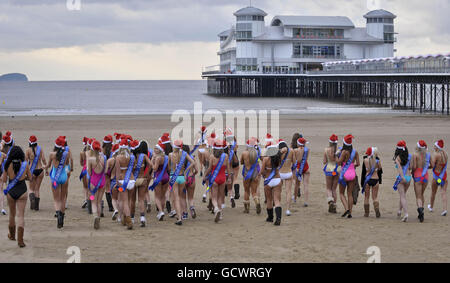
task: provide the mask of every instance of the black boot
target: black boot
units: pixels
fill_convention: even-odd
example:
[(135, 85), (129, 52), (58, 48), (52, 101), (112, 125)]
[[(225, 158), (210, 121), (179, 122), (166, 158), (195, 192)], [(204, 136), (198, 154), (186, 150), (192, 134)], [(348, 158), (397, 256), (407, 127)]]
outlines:
[(101, 212), (100, 217), (104, 217), (104, 202), (105, 201), (101, 200)]
[(61, 211), (56, 211), (57, 223), (57, 228), (60, 229), (63, 227), (62, 220), (62, 215)]
[(112, 198), (111, 193), (106, 193), (106, 198), (109, 210), (109, 212), (113, 212), (114, 210), (114, 208), (112, 204)]
[(266, 222), (273, 222), (273, 210), (274, 212), (273, 208), (271, 209), (267, 209), (267, 212), (268, 216), (266, 220)]
[(419, 216), (418, 214), (418, 218), (422, 224), (423, 221), (424, 223), (424, 208), (422, 207), (417, 209)]
[(40, 198), (36, 198), (35, 201), (35, 211), (39, 211)]
[(90, 199), (87, 201), (88, 214), (92, 214), (92, 203)]
[(168, 213), (172, 212), (171, 211), (171, 206), (170, 201), (166, 201), (166, 208)]
[(30, 193), (29, 195), (30, 203), (30, 210), (35, 210), (35, 208), (36, 198), (34, 193)]
[(280, 207), (276, 207), (275, 210), (276, 217), (276, 221), (275, 221), (274, 225), (279, 226), (280, 226), (281, 222), (282, 212), (282, 208)]
[(228, 196), (228, 185), (225, 185), (225, 196)]
[(64, 226), (65, 213), (61, 213), (61, 224), (63, 228)]
[(235, 192), (235, 196), (234, 199), (237, 200), (240, 198), (240, 194), (239, 191), (240, 187), (239, 184), (235, 184), (234, 187)]

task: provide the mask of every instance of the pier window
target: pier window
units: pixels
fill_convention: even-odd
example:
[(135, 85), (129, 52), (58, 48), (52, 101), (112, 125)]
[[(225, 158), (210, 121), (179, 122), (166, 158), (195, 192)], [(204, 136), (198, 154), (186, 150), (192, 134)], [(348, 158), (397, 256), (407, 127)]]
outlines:
[(264, 21), (264, 16), (260, 16), (254, 15), (255, 16), (249, 15), (243, 15), (241, 16), (237, 16), (237, 20), (238, 22), (247, 21)]
[(296, 58), (341, 58), (341, 45), (319, 45), (321, 46), (313, 45), (306, 45), (295, 43), (293, 47), (293, 57)]
[(237, 31), (236, 34), (236, 40), (239, 41), (248, 41), (252, 39), (252, 31)]
[(257, 58), (237, 58), (236, 61), (236, 70), (239, 71), (257, 71)]
[(344, 30), (342, 29), (321, 29), (301, 28), (294, 28), (293, 31), (293, 37), (295, 38), (308, 39), (342, 39), (344, 36)]

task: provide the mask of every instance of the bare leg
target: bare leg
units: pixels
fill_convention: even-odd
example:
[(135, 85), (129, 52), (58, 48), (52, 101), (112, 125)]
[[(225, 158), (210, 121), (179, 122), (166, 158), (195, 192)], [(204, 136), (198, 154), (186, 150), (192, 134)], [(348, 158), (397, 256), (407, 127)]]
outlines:
[(304, 205), (307, 206), (308, 206), (309, 200), (309, 187), (310, 173), (309, 171), (303, 175), (304, 193)]
[(338, 179), (339, 179), (337, 175), (336, 177), (333, 177), (333, 178), (332, 195), (334, 199), (334, 202), (337, 203), (337, 195)]
[(422, 208), (424, 205), (422, 198), (423, 190), (422, 183), (418, 182), (415, 182), (414, 185), (415, 194), (416, 198), (416, 204), (418, 208)]
[(292, 202), (292, 178), (282, 181), (285, 183), (286, 195), (286, 213), (290, 212), (290, 210)]
[(16, 201), (17, 208), (16, 212), (18, 220), (17, 222), (17, 226), (20, 227), (24, 228), (25, 224), (24, 218), (25, 210), (27, 202), (28, 195), (29, 194), (25, 193)]
[(40, 189), (44, 176), (44, 172), (42, 172), (41, 175), (36, 178), (35, 185), (33, 190), (35, 194), (35, 196), (39, 198), (40, 196)]
[(433, 179), (431, 189), (432, 187), (432, 191), (431, 194), (429, 207), (430, 211), (432, 211), (434, 207), (436, 194), (438, 189), (438, 184), (437, 186), (436, 180)]
[(177, 214), (177, 220), (180, 221), (182, 220), (182, 214), (183, 212), (181, 208), (180, 191), (182, 190), (182, 186), (180, 184), (176, 183), (175, 183), (171, 192), (171, 194), (173, 197), (173, 201), (172, 203)]
[[(15, 221), (16, 213), (16, 201), (8, 195), (7, 194), (7, 199), (9, 210), (9, 226), (11, 227), (15, 227), (16, 225)], [(2, 194), (3, 196), (3, 193)]]
[(441, 190), (441, 193), (443, 205), (443, 212), (447, 212), (448, 211), (448, 207), (447, 192), (448, 182), (447, 180), (444, 186)]
[(355, 184), (356, 181), (354, 180), (349, 182), (348, 183), (347, 189), (348, 207), (351, 215), (352, 212), (353, 204), (353, 191)]
[(345, 195), (345, 191), (346, 187), (342, 186), (344, 185), (339, 184), (339, 188), (340, 198), (342, 203), (344, 207), (344, 210), (347, 211), (349, 210), (348, 203), (348, 201)]

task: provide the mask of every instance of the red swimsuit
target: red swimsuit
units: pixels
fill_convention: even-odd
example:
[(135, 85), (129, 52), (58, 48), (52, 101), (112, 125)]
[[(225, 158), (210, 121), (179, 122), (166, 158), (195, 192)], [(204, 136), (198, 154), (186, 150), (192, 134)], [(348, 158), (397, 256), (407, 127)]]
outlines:
[[(226, 175), (225, 172), (227, 165), (222, 165), (222, 166), (215, 180), (215, 182), (217, 185), (221, 185), (225, 183), (226, 179)], [(214, 172), (217, 166), (217, 163), (211, 171)]]

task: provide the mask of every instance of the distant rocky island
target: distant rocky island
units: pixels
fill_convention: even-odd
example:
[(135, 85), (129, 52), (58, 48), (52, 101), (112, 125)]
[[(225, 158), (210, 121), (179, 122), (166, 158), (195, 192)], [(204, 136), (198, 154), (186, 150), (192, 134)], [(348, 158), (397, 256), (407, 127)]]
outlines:
[(28, 80), (27, 76), (23, 74), (17, 73), (12, 73), (10, 74), (0, 75), (0, 82), (3, 81), (12, 81), (27, 82)]

